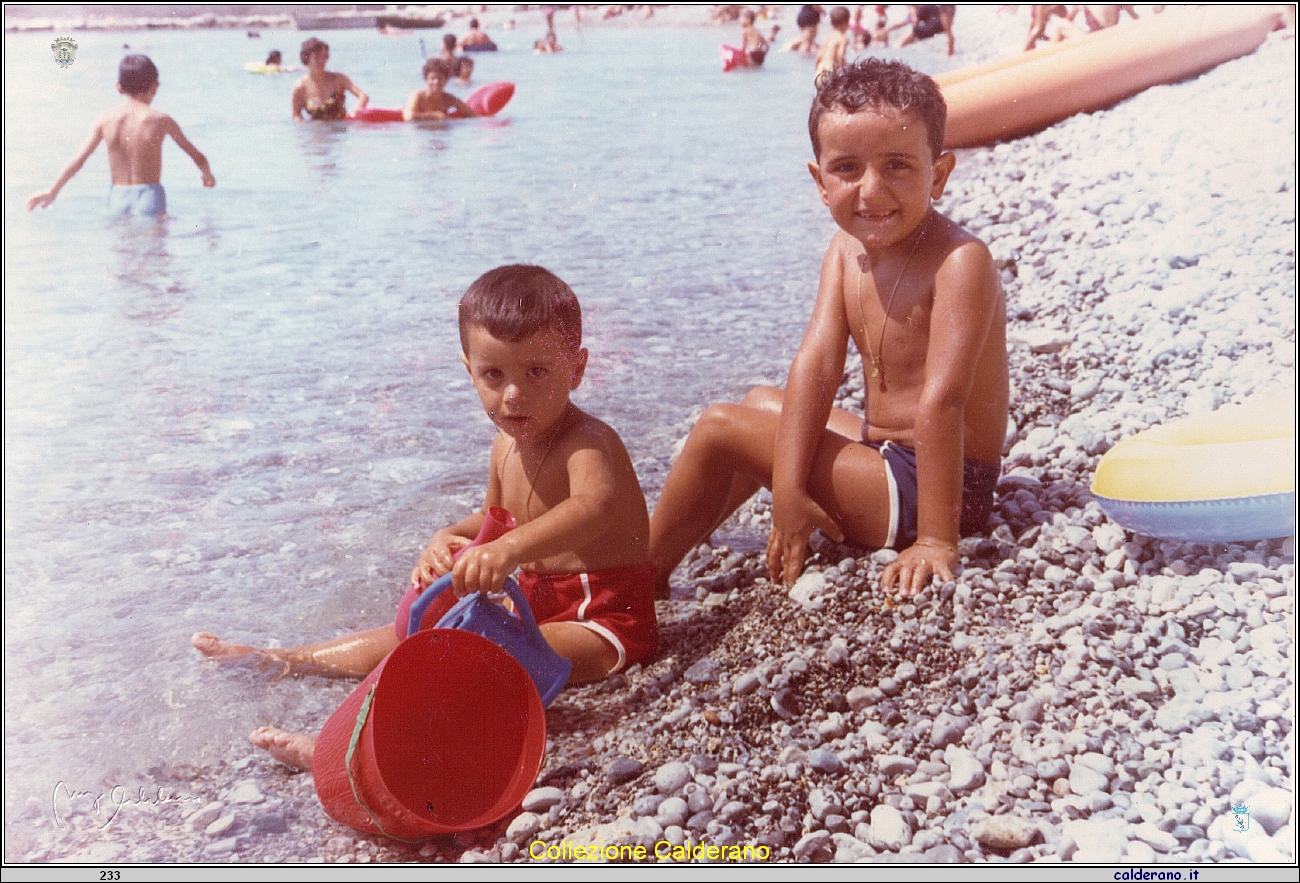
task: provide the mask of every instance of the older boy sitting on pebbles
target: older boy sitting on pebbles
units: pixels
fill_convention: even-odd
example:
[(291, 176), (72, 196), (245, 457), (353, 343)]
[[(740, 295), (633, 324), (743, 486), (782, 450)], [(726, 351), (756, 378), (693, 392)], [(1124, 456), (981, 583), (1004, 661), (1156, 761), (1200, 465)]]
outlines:
[[(773, 523), (766, 554), (771, 578), (792, 581), (800, 575), (810, 534), (819, 527), (837, 540), (902, 550), (882, 574), (882, 586), (911, 597), (937, 576), (950, 581), (959, 562), (958, 537), (982, 529), (991, 510), (1008, 416), (1009, 395), (1004, 296), (988, 249), (984, 243), (933, 209), (955, 165), (955, 156), (942, 150), (947, 105), (934, 81), (902, 64), (872, 58), (822, 75), (808, 122), (815, 158), (808, 168), (839, 229), (824, 256), (818, 296), (785, 389), (754, 388), (739, 405), (717, 404), (704, 411), (668, 477), (651, 522), (651, 554), (660, 594), (666, 594), (670, 575), (681, 559), (761, 486), (773, 489)], [(851, 339), (864, 355), (864, 419), (832, 407)]]

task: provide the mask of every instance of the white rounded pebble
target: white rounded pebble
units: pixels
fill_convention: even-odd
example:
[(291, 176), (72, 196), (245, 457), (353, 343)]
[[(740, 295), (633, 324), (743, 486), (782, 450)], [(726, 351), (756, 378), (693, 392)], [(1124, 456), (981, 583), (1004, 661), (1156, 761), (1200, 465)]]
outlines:
[(661, 794), (672, 794), (678, 792), (692, 777), (689, 766), (685, 763), (678, 761), (672, 761), (660, 766), (654, 775), (654, 786)]

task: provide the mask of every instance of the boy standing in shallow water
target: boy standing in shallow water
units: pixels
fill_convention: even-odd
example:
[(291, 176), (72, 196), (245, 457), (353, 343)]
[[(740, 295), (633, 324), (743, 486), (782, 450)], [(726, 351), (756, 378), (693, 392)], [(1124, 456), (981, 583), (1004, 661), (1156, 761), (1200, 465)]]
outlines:
[[(487, 273), (470, 286), (460, 305), (461, 356), (487, 414), (499, 430), (492, 447), (486, 497), (482, 509), (433, 535), (411, 576), (422, 587), (451, 571), (455, 590), (433, 604), (425, 616), (436, 621), (459, 597), (476, 591), (499, 592), (505, 579), (521, 567), (519, 583), (550, 646), (573, 663), (570, 682), (592, 681), (652, 657), (659, 643), (654, 607), (654, 570), (648, 563), (649, 520), (643, 495), (627, 451), (614, 430), (570, 403), (569, 395), (583, 380), (588, 353), (581, 345), (581, 311), (575, 296), (566, 284), (539, 266), (503, 266)], [(209, 634), (197, 633), (191, 641), (205, 655), (222, 660), (246, 657), (290, 671), (360, 677), (371, 671), (399, 643), (392, 624), (319, 644), (283, 650), (262, 650), (224, 643)], [(253, 732), (251, 741), (285, 763), (308, 770), (315, 738), (268, 727)], [(518, 526), (497, 540), (467, 549), (454, 564), (452, 558), (476, 536), (490, 506), (503, 506), (515, 516)]]
[[(815, 159), (808, 168), (838, 227), (823, 261), (817, 301), (783, 390), (755, 388), (740, 405), (715, 405), (703, 412), (667, 479), (651, 524), (651, 553), (661, 594), (678, 562), (762, 485), (772, 489), (773, 505), (767, 560), (771, 578), (792, 581), (801, 573), (808, 539), (816, 527), (838, 540), (902, 550), (882, 574), (882, 587), (910, 597), (924, 588), (935, 574), (948, 581), (959, 562), (958, 536), (982, 529), (990, 513), (1007, 423), (1009, 390), (1005, 334), (1005, 300), (988, 247), (933, 208), (955, 166), (954, 154), (941, 152), (947, 107), (935, 82), (900, 63), (869, 59), (822, 76), (808, 121)], [(864, 355), (864, 418), (832, 408), (851, 338)]]
[(189, 155), (201, 172), (203, 187), (216, 186), (207, 159), (191, 144), (171, 117), (150, 107), (159, 87), (158, 71), (150, 59), (142, 55), (129, 55), (120, 62), (117, 89), (127, 99), (124, 104), (101, 115), (93, 125), (89, 140), (50, 189), (30, 196), (26, 209), (49, 206), (103, 140), (106, 144), (112, 183), (109, 199), (109, 210), (111, 214), (163, 215), (166, 209), (165, 191), (160, 183), (163, 141), (168, 134)]

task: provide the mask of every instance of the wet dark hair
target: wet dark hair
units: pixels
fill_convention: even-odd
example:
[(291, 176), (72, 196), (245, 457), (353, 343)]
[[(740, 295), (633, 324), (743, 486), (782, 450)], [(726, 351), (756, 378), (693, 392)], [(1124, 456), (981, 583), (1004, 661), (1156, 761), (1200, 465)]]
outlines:
[(442, 58), (429, 58), (425, 62), (422, 68), (422, 77), (427, 78), (430, 72), (435, 70), (441, 73), (444, 80), (451, 80), (453, 73), (453, 64)]
[(443, 42), (444, 49), (448, 51), (454, 51), (457, 41), (457, 37), (453, 34), (449, 33), (444, 35)]
[(850, 13), (848, 9), (844, 7), (835, 7), (830, 13), (830, 21), (833, 27), (837, 27), (841, 25), (846, 25), (850, 20)]
[(268, 55), (265, 64), (270, 65), (279, 65), (282, 61), (282, 56), (280, 50), (271, 50)]
[(136, 96), (145, 94), (159, 82), (159, 76), (157, 68), (147, 56), (141, 55), (128, 55), (120, 61), (118, 82), (124, 94)]
[(459, 307), (459, 328), (463, 351), (468, 355), (469, 328), (474, 325), (482, 325), (493, 337), (510, 342), (520, 342), (547, 328), (555, 328), (574, 351), (581, 346), (582, 334), (581, 308), (571, 288), (555, 275), (540, 266), (522, 265), (507, 265), (490, 270), (473, 282), (462, 297)]
[(328, 51), (329, 47), (327, 43), (317, 38), (312, 37), (302, 43), (300, 53), (300, 60), (305, 65), (309, 63), (310, 57), (318, 51), (322, 49)]
[(478, 29), (479, 25), (479, 20), (476, 18), (471, 18), (469, 22), (469, 27), (472, 29)]
[(887, 61), (873, 57), (821, 74), (816, 81), (817, 91), (809, 115), (809, 131), (815, 157), (820, 157), (819, 122), (825, 114), (833, 112), (856, 113), (864, 109), (875, 110), (886, 108), (918, 114), (926, 126), (928, 143), (934, 160), (942, 153), (947, 110), (942, 92), (933, 79), (897, 61)]

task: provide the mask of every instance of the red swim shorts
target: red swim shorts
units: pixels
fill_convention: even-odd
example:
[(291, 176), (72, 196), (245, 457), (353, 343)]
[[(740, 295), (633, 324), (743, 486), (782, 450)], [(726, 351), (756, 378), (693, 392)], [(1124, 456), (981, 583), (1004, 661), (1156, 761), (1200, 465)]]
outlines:
[(572, 622), (592, 630), (610, 642), (618, 650), (618, 662), (611, 674), (631, 664), (645, 662), (652, 658), (658, 647), (659, 639), (654, 604), (654, 567), (648, 564), (631, 567), (576, 574), (539, 574), (523, 571), (519, 574), (519, 585), (528, 600), (539, 625), (552, 622)]

